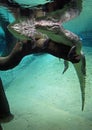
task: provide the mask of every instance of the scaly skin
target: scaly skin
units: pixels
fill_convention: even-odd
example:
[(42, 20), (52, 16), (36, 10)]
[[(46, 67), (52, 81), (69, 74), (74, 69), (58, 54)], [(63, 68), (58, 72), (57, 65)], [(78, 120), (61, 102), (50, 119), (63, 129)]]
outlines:
[[(65, 67), (64, 72), (67, 70), (68, 66), (68, 61), (71, 61), (73, 64), (77, 73), (77, 75), (79, 79), (81, 91), (82, 99), (82, 110), (84, 109), (85, 95), (85, 74), (86, 70), (85, 57), (81, 51), (82, 44), (81, 43), (80, 39), (74, 34), (65, 29), (60, 25), (63, 23), (67, 21), (72, 19), (80, 14), (82, 7), (82, 0), (66, 0), (66, 2), (63, 0), (62, 1), (62, 3), (61, 4), (61, 0), (54, 0), (54, 2), (46, 4), (37, 8), (33, 8), (33, 13), (31, 18), (33, 19), (34, 16), (35, 20), (35, 28), (38, 33), (39, 33), (40, 31), (41, 35), (37, 36), (39, 35), (32, 34), (32, 36), (25, 38), (24, 36), (24, 32), (20, 32), (23, 33), (20, 35), (18, 32), (17, 38), (21, 39), (21, 36), (23, 34), (22, 40), (28, 40), (30, 41), (21, 42), (17, 43), (12, 51), (8, 56), (4, 57), (0, 57), (0, 69), (3, 70), (11, 69), (12, 68), (19, 64), (19, 63), (24, 56), (30, 54), (38, 53), (40, 52), (44, 53), (48, 53), (65, 60)], [(11, 25), (9, 25), (10, 32), (14, 34), (13, 29), (11, 29)], [(55, 22), (59, 24), (54, 24), (53, 27), (51, 22), (55, 23)], [(42, 34), (43, 33), (47, 35), (47, 37), (44, 37)], [(49, 26), (47, 25), (46, 21), (49, 21)], [(23, 14), (23, 19), (24, 17), (24, 12)], [(40, 22), (45, 22), (43, 23)]]

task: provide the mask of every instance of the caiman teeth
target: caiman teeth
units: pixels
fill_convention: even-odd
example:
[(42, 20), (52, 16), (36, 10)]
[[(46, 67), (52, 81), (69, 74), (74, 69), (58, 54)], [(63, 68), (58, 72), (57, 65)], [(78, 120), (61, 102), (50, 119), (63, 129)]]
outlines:
[(19, 33), (19, 34), (24, 35), (28, 37), (32, 37), (37, 33), (38, 34), (37, 30), (36, 29), (42, 28), (46, 27), (46, 29), (52, 31), (57, 32), (61, 33), (59, 32), (65, 33), (63, 34), (71, 40), (74, 40), (74, 38), (77, 42), (79, 39), (79, 37), (73, 33), (68, 30), (66, 30), (62, 27), (64, 26), (61, 26), (61, 21), (56, 22), (56, 20), (54, 19), (49, 20), (51, 19), (48, 20), (47, 19), (45, 20), (37, 20), (39, 21), (27, 19), (26, 21), (22, 21), (11, 26), (11, 28), (12, 28)]
[(61, 25), (57, 22), (55, 22), (48, 20), (39, 20), (41, 21), (36, 21), (35, 24), (35, 26), (49, 26), (51, 27), (55, 26), (59, 26)]

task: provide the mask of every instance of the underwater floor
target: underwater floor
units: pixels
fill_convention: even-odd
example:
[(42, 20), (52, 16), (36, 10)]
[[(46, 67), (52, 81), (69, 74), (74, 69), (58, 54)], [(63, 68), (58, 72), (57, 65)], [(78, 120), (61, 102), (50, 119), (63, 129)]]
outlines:
[(65, 74), (62, 74), (63, 68), (63, 60), (59, 61), (59, 59), (47, 54), (35, 56), (29, 56), (24, 58), (20, 65), (13, 69), (6, 72), (0, 72), (1, 77), (4, 82), (4, 84), (6, 87), (6, 93), (11, 109), (12, 112), (15, 116), (14, 120), (9, 123), (3, 124), (2, 125), (4, 129), (5, 130), (92, 130), (92, 86), (91, 88), (92, 82), (91, 78), (92, 72), (92, 48), (90, 47), (84, 47), (83, 49), (85, 53), (87, 62), (87, 66), (86, 87), (86, 98), (85, 107), (84, 111), (81, 111), (81, 96), (79, 84), (76, 73), (71, 63), (69, 68)]

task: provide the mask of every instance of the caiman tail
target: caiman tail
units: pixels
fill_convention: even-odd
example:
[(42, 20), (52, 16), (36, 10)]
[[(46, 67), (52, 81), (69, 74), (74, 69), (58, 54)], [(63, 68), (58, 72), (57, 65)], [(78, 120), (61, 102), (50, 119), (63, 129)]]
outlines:
[(82, 99), (82, 112), (84, 110), (85, 96), (85, 83), (86, 69), (86, 62), (85, 57), (83, 53), (81, 53), (81, 59), (79, 63), (73, 64), (77, 74), (80, 84), (81, 93)]

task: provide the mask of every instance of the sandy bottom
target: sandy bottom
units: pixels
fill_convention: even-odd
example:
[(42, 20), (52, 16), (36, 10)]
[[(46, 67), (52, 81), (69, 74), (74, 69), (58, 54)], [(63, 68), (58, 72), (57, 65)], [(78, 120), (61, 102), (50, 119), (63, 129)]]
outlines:
[(77, 76), (72, 64), (70, 62), (70, 66), (69, 68), (65, 74), (62, 74), (63, 68), (63, 60), (59, 61), (59, 59), (47, 54), (36, 56), (29, 56), (24, 58), (20, 65), (13, 69), (14, 70), (10, 70), (7, 72), (1, 72), (2, 78), (3, 82), (4, 80), (4, 85), (6, 85), (6, 94), (10, 105), (11, 111), (15, 116), (14, 120), (8, 123), (2, 125), (4, 129), (5, 130), (92, 130), (92, 86), (91, 88), (92, 82), (91, 78), (92, 72), (92, 48), (87, 47), (83, 48), (85, 52), (87, 63), (86, 89), (86, 97), (85, 108), (83, 112), (81, 110), (81, 97), (80, 88)]

